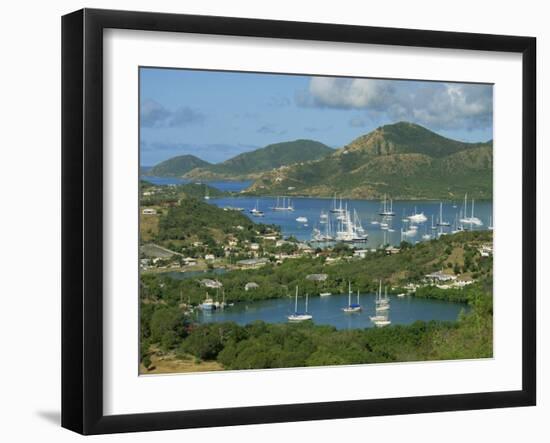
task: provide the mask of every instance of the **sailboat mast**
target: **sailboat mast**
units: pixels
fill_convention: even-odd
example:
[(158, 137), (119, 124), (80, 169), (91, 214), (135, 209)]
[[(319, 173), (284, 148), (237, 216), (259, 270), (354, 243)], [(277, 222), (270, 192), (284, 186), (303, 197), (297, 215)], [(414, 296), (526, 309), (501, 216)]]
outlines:
[(351, 306), (351, 284), (352, 283), (348, 282), (348, 306)]
[(295, 303), (295, 313), (298, 312), (298, 286), (296, 286)]
[(308, 294), (306, 293), (305, 309), (305, 313), (309, 312), (308, 311)]

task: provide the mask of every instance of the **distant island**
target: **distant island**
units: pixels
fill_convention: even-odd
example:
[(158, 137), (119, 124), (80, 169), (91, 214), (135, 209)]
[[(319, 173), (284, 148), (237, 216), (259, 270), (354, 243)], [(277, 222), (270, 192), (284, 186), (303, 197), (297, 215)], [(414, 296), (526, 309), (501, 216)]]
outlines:
[(151, 176), (180, 177), (195, 180), (254, 180), (253, 184), (242, 193), (250, 195), (278, 195), (331, 197), (336, 194), (345, 198), (368, 199), (380, 199), (386, 194), (396, 200), (437, 199), (458, 200), (466, 193), (474, 199), (492, 199), (493, 161), (493, 142), (467, 143), (446, 138), (419, 125), (407, 122), (400, 122), (382, 126), (336, 150), (314, 140), (302, 140), (273, 144), (257, 150), (244, 153), (218, 164), (211, 164), (191, 155), (179, 156), (165, 161), (151, 168), (146, 174)]
[(240, 154), (219, 164), (212, 164), (192, 155), (185, 155), (172, 158), (158, 164), (148, 171), (147, 175), (166, 177), (179, 177), (197, 180), (240, 180), (255, 179), (263, 173), (279, 167), (296, 164), (301, 162), (318, 160), (335, 151), (320, 142), (306, 139), (272, 144), (256, 150)]
[(179, 155), (181, 156), (174, 157), (160, 163), (145, 171), (144, 176), (173, 177), (181, 177), (193, 169), (207, 166), (211, 164), (193, 155)]

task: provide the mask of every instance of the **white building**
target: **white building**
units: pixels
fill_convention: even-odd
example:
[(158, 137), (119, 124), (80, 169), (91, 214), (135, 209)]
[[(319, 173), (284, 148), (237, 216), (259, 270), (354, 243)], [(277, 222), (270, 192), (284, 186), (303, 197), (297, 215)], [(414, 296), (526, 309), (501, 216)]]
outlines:
[(245, 286), (245, 291), (253, 290), (259, 288), (259, 285), (257, 283), (253, 282), (248, 282)]

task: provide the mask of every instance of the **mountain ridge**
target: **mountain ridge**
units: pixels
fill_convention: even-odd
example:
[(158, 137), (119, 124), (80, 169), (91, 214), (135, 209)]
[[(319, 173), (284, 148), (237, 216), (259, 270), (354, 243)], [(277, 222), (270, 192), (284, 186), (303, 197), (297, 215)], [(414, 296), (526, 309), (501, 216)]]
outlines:
[(336, 193), (353, 198), (380, 198), (386, 193), (397, 199), (418, 199), (457, 198), (467, 192), (474, 198), (492, 198), (492, 141), (480, 143), (468, 143), (449, 139), (416, 124), (405, 122), (382, 126), (355, 139), (332, 154), (319, 160), (270, 171), (261, 175), (246, 192), (250, 194), (277, 194), (328, 197)]
[(221, 163), (209, 165), (189, 171), (185, 176), (192, 179), (217, 179), (256, 178), (262, 173), (267, 171), (292, 164), (319, 159), (333, 152), (334, 150), (320, 142), (307, 139), (299, 139), (291, 141), (283, 142), (268, 145), (258, 149), (240, 154)]
[(149, 176), (172, 177), (180, 177), (193, 169), (210, 165), (210, 163), (195, 156), (190, 154), (184, 154), (162, 161), (149, 169), (142, 175)]

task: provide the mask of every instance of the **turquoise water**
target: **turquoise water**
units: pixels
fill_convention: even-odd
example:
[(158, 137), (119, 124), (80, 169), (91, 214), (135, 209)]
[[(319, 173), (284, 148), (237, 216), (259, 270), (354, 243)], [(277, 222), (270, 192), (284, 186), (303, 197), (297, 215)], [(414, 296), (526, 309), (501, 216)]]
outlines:
[[(313, 323), (321, 325), (330, 325), (340, 329), (370, 328), (374, 326), (369, 317), (375, 315), (375, 294), (360, 294), (360, 301), (363, 311), (358, 313), (343, 313), (342, 308), (348, 304), (348, 294), (340, 294), (323, 297), (309, 297), (308, 311), (313, 317)], [(292, 296), (287, 298), (250, 302), (241, 302), (225, 309), (212, 312), (198, 312), (194, 313), (197, 321), (206, 323), (231, 321), (243, 325), (259, 320), (270, 323), (284, 323), (288, 321), (287, 316), (293, 313), (295, 300)], [(412, 296), (399, 297), (391, 295), (390, 300), (389, 318), (393, 325), (402, 324), (410, 324), (418, 320), (431, 321), (429, 320), (455, 321), (462, 310), (468, 311), (468, 305), (461, 303), (417, 298)], [(301, 296), (298, 300), (299, 312), (304, 310), (305, 298)], [(356, 303), (356, 296), (352, 296), (352, 303)]]

